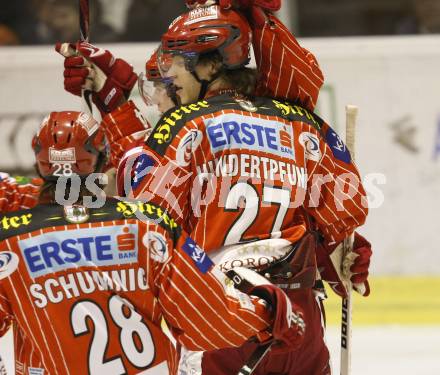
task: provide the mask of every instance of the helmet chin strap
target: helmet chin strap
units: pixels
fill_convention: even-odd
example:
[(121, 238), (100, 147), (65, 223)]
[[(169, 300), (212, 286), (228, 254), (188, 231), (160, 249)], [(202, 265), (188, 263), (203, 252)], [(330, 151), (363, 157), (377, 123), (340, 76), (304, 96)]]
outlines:
[(171, 99), (175, 106), (181, 106), (182, 103), (181, 102), (180, 98), (176, 93), (177, 89), (175, 85), (173, 83), (170, 83), (166, 84), (166, 91), (169, 98)]
[(195, 78), (201, 85), (201, 88), (200, 88), (198, 100), (200, 100), (204, 99), (208, 90), (210, 84), (214, 81), (221, 75), (222, 71), (221, 69), (215, 73), (211, 78), (210, 80), (202, 79), (200, 79), (200, 78), (195, 70), (191, 71), (192, 74)]

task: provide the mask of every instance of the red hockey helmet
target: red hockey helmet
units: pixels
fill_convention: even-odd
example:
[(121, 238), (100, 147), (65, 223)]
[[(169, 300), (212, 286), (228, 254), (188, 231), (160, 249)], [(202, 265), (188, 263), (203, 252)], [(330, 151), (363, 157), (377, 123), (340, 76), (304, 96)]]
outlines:
[(154, 81), (161, 80), (161, 77), (158, 65), (158, 50), (156, 49), (151, 56), (146, 62), (145, 67), (146, 74), (146, 79), (150, 81)]
[(88, 114), (79, 112), (53, 112), (47, 117), (43, 121), (38, 132), (34, 137), (32, 143), (32, 147), (35, 153), (37, 166), (40, 174), (43, 178), (48, 179), (64, 176), (68, 177), (74, 173), (82, 177), (84, 177), (94, 172), (100, 172), (107, 160), (108, 154), (107, 142), (103, 131), (96, 120)]
[[(168, 109), (178, 104), (178, 100), (175, 91), (175, 87), (170, 79), (162, 77), (159, 68), (158, 62), (159, 46), (145, 63), (145, 75), (142, 71), (138, 78), (138, 88), (141, 96), (147, 106), (152, 107), (156, 106), (160, 113), (159, 117)], [(168, 101), (163, 94), (164, 90), (169, 98)]]
[[(224, 9), (217, 5), (195, 8), (177, 18), (170, 26), (168, 30), (161, 38), (161, 49), (165, 54), (170, 53), (188, 55), (199, 55), (215, 51), (219, 52), (222, 58), (223, 66), (228, 69), (237, 69), (247, 65), (250, 59), (251, 29), (245, 17), (234, 10)], [(163, 61), (159, 60), (161, 71)]]

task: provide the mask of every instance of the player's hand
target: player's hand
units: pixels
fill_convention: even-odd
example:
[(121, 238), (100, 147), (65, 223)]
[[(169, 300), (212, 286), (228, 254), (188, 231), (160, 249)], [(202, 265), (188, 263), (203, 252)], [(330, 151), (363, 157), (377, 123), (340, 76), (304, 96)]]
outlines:
[(273, 311), (273, 320), (272, 335), (275, 341), (270, 350), (279, 353), (297, 350), (302, 344), (304, 339), (306, 327), (303, 318), (303, 314), (300, 308), (292, 304), (287, 295), (279, 288), (270, 284), (257, 286), (250, 291), (250, 295), (255, 295), (263, 299), (268, 302)]
[(368, 280), (370, 261), (372, 254), (371, 244), (362, 236), (356, 232), (355, 233), (352, 253), (348, 254), (343, 263), (343, 267), (347, 270), (345, 273), (349, 275), (354, 289), (363, 296), (368, 296), (370, 293), (370, 289)]
[(329, 283), (334, 292), (344, 298), (347, 296), (346, 286), (343, 280), (350, 279), (354, 290), (365, 297), (370, 294), (370, 289), (368, 281), (370, 259), (372, 255), (371, 245), (366, 239), (356, 232), (355, 233), (353, 247), (352, 251), (344, 258), (343, 244), (331, 246), (326, 246), (319, 244), (316, 251), (318, 267), (322, 278)]
[(64, 68), (64, 84), (65, 90), (80, 97), (82, 90), (92, 91), (92, 100), (101, 112), (105, 114), (112, 111), (125, 102), (128, 98), (133, 87), (137, 80), (137, 76), (134, 72), (132, 66), (122, 59), (116, 58), (108, 51), (101, 49), (86, 42), (79, 42), (75, 44), (63, 43), (57, 43), (55, 50), (65, 57)]

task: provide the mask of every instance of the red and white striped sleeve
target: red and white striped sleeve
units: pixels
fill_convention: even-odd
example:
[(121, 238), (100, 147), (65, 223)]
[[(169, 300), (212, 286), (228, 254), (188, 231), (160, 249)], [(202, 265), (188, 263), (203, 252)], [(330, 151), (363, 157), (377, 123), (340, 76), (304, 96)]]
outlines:
[(23, 209), (28, 209), (33, 207), (37, 204), (42, 180), (37, 178), (32, 179), (24, 177), (20, 177), (14, 178), (5, 173), (0, 173), (0, 212), (8, 212)]
[[(308, 183), (308, 196), (305, 203), (305, 207), (308, 213), (314, 217), (320, 231), (324, 236), (326, 245), (337, 244), (350, 234), (358, 227), (364, 224), (368, 211), (368, 207), (366, 193), (362, 184), (361, 177), (352, 159), (349, 151), (339, 136), (331, 127), (324, 123), (321, 129), (320, 149), (321, 157), (319, 162), (308, 161), (309, 178)], [(315, 131), (318, 137), (318, 131), (310, 130)]]
[(14, 318), (9, 305), (6, 295), (3, 291), (1, 287), (0, 288), (0, 337), (4, 336), (7, 332), (11, 326)]
[(268, 14), (269, 20), (262, 28), (256, 27), (253, 28), (253, 44), (259, 77), (257, 84), (256, 93), (257, 96), (264, 96), (286, 100), (299, 102), (309, 110), (313, 111), (317, 101), (320, 89), (324, 81), (324, 77), (322, 72), (314, 55), (306, 49), (301, 46), (292, 34), (282, 23), (277, 17), (272, 14)]
[[(4, 290), (0, 281), (0, 337), (4, 336), (11, 326), (14, 318), (10, 304), (7, 295)], [(4, 242), (0, 242), (0, 252), (9, 250)], [(2, 262), (5, 263), (5, 259), (2, 259)]]
[(132, 101), (128, 101), (118, 108), (104, 117), (101, 123), (110, 145), (111, 159), (112, 166), (116, 168), (118, 167), (122, 158), (127, 151), (142, 144), (145, 139), (151, 131), (151, 126)]
[(176, 245), (172, 247), (172, 242), (168, 241), (170, 251), (168, 261), (156, 270), (152, 288), (155, 292), (165, 318), (177, 340), (189, 350), (213, 350), (225, 347), (234, 347), (239, 346), (252, 337), (256, 337), (261, 341), (270, 337), (267, 331), (270, 324), (270, 315), (263, 302), (255, 297), (251, 297), (236, 290), (229, 279), (217, 269), (209, 258), (197, 244), (185, 234), (181, 234)]

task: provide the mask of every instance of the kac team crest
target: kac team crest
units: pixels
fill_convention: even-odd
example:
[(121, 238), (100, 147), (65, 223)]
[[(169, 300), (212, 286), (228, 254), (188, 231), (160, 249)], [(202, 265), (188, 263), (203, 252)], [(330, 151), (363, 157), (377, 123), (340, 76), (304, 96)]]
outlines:
[(0, 252), (0, 280), (6, 278), (12, 274), (18, 267), (19, 262), (19, 258), (18, 255), (12, 252), (8, 251), (2, 251), (4, 252)]

